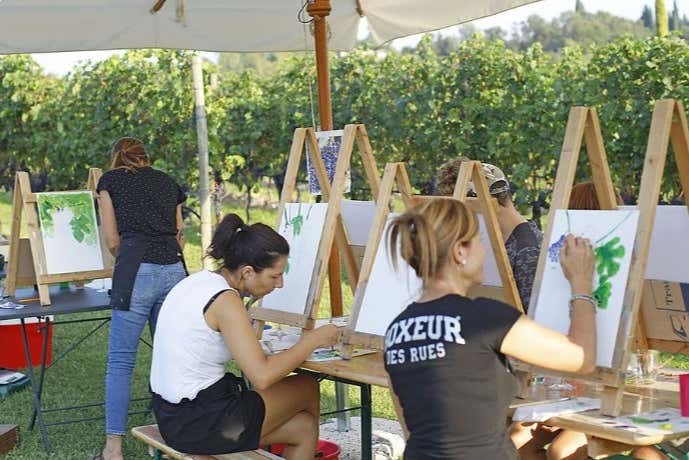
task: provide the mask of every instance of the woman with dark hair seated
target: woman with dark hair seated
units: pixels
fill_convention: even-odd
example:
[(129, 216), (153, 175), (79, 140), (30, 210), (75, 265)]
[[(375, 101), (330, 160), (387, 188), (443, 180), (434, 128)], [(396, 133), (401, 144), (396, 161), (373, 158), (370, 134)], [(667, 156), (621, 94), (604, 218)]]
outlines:
[[(287, 241), (270, 227), (259, 223), (247, 226), (236, 214), (228, 214), (217, 227), (208, 253), (221, 267), (215, 271), (203, 270), (190, 276), (175, 286), (167, 297), (161, 309), (154, 343), (151, 374), (151, 389), (153, 393), (153, 408), (161, 434), (168, 445), (185, 453), (211, 455), (254, 450), (261, 444), (283, 443), (287, 445), (285, 452), (288, 459), (313, 459), (318, 437), (319, 401), (319, 385), (312, 377), (304, 375), (289, 376), (317, 347), (333, 345), (339, 334), (337, 326), (327, 325), (304, 333), (298, 343), (289, 350), (270, 356), (264, 356), (242, 298), (246, 294), (259, 298), (282, 286), (289, 248)], [(225, 371), (225, 364), (233, 359), (254, 387), (251, 391), (246, 388), (242, 379)]]

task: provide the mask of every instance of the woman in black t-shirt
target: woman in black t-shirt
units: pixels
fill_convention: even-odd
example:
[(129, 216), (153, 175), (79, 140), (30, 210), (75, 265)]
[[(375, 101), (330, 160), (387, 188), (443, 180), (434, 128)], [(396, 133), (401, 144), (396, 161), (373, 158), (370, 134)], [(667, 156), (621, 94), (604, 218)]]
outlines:
[(570, 333), (566, 336), (541, 326), (509, 305), (485, 298), (471, 299), (465, 297), (468, 289), (482, 281), (485, 252), (479, 235), (477, 216), (462, 203), (450, 198), (438, 198), (422, 202), (394, 220), (389, 230), (390, 248), (395, 263), (398, 252), (423, 280), (423, 290), (420, 299), (406, 308), (389, 326), (385, 338), (385, 364), (390, 378), (393, 395), (399, 399), (409, 435), (404, 460), (427, 459), (475, 459), (510, 460), (518, 458), (516, 450), (507, 433), (505, 421), (507, 409), (516, 394), (517, 385), (505, 355), (534, 365), (555, 370), (586, 373), (595, 369), (595, 300), (591, 295), (595, 257), (589, 241), (569, 235), (560, 255), (562, 268), (572, 288)]
[(186, 274), (182, 253), (179, 243), (182, 227), (181, 204), (186, 198), (178, 184), (168, 175), (151, 167), (149, 158), (140, 139), (126, 137), (115, 142), (111, 170), (104, 174), (98, 184), (100, 214), (106, 242), (110, 251), (116, 258), (113, 276), (110, 305), (113, 309), (110, 327), (105, 400), (106, 426), (106, 447), (96, 458), (122, 460), (122, 439), (126, 432), (126, 421), (130, 398), (131, 380), (139, 339), (147, 320), (152, 336), (160, 307), (167, 294)]

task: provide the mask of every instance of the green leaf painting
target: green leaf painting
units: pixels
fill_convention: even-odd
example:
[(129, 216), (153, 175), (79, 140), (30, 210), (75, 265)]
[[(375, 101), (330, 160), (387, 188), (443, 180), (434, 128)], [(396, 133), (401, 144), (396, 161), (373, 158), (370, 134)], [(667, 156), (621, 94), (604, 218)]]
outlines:
[(598, 285), (593, 294), (599, 302), (599, 308), (603, 309), (607, 308), (609, 299), (612, 292), (612, 284), (610, 279), (618, 273), (620, 268), (620, 262), (626, 252), (619, 237), (615, 237), (606, 243), (595, 248), (594, 251), (596, 259), (596, 270), (599, 277)]
[[(291, 217), (289, 216), (287, 208), (285, 208), (283, 219), (285, 230), (286, 231), (291, 233), (292, 238), (296, 238), (301, 234), (304, 223), (309, 218), (312, 207), (309, 205), (305, 216), (302, 212), (302, 206), (300, 202), (297, 209), (297, 214)], [(290, 257), (288, 256), (284, 273), (288, 275), (290, 268)]]
[[(612, 292), (612, 280), (618, 273), (620, 269), (622, 260), (626, 254), (626, 250), (619, 236), (615, 236), (604, 244), (603, 241), (614, 234), (620, 227), (632, 214), (631, 212), (626, 214), (624, 218), (603, 235), (594, 242), (594, 252), (596, 259), (596, 272), (598, 276), (598, 284), (593, 293), (598, 302), (599, 309), (607, 309)], [(548, 248), (548, 258), (553, 262), (559, 262), (559, 256), (560, 250), (565, 241), (565, 234), (562, 234), (559, 239)], [(569, 211), (565, 213), (567, 221), (567, 229), (565, 233), (573, 233), (570, 220)]]
[(90, 192), (59, 192), (55, 193), (43, 193), (37, 194), (38, 209), (42, 227), (44, 233), (49, 236), (53, 236), (55, 231), (54, 218), (54, 213), (64, 210), (69, 210), (72, 214), (69, 224), (73, 238), (78, 242), (91, 246), (97, 244), (97, 225), (95, 219), (94, 206), (92, 196)]

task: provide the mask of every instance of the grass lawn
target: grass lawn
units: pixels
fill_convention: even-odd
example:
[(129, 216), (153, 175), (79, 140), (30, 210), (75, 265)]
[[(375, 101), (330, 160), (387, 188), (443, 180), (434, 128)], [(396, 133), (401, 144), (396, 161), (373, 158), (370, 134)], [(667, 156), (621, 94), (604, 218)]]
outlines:
[[(102, 401), (104, 397), (104, 381), (107, 351), (107, 327), (100, 330), (46, 373), (45, 391), (43, 399), (45, 408), (85, 404)], [(99, 450), (104, 442), (104, 420), (49, 427), (48, 431), (55, 453), (49, 458), (70, 459), (85, 459)], [(33, 432), (28, 431), (28, 424), (32, 411), (31, 392), (27, 389), (0, 400), (0, 424), (16, 424), (21, 426), (21, 444), (5, 457), (9, 460), (48, 458), (41, 445), (39, 432), (37, 426)], [(54, 329), (53, 356), (57, 356), (97, 323), (59, 325)], [(134, 398), (146, 397), (148, 392), (148, 374), (151, 356), (150, 349), (141, 343), (133, 378), (132, 393)], [(192, 272), (201, 268), (199, 221), (194, 217), (187, 223), (185, 256)], [(373, 414), (379, 417), (394, 418), (394, 411), (386, 390), (373, 388)], [(103, 407), (97, 407), (72, 413), (66, 412), (46, 415), (47, 422), (70, 418), (86, 418), (103, 416)], [(9, 234), (11, 218), (11, 196), (3, 193), (0, 197), (0, 234)], [(125, 442), (125, 457), (129, 459), (149, 459), (146, 449), (129, 435)], [(322, 411), (329, 411), (335, 408), (334, 385), (329, 382), (322, 382)], [(256, 209), (251, 212), (252, 221), (274, 225), (276, 212)], [(131, 415), (127, 423), (130, 428), (134, 426), (155, 423), (151, 413)], [(329, 317), (328, 290), (326, 286), (318, 316)], [(359, 404), (358, 388), (352, 387), (350, 391), (351, 404)], [(346, 310), (351, 302), (351, 290), (343, 284)], [(133, 402), (131, 410), (145, 410), (147, 402)], [(103, 312), (78, 315), (82, 318), (103, 316)], [(243, 208), (227, 208), (243, 217)], [(144, 337), (150, 344), (150, 338), (146, 330)]]

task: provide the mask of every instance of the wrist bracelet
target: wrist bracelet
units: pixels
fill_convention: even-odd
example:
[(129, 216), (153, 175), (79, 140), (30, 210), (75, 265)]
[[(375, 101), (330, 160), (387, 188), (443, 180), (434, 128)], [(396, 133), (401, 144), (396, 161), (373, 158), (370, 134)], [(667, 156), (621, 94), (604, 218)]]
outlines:
[(599, 304), (597, 300), (594, 296), (585, 294), (577, 294), (572, 296), (569, 302), (570, 319), (572, 314), (573, 306), (574, 301), (579, 300), (583, 300), (589, 302), (592, 306), (594, 310), (594, 313), (597, 313), (598, 308)]

